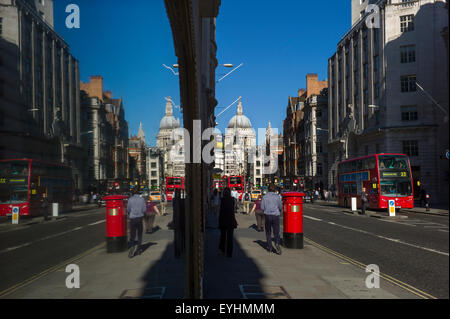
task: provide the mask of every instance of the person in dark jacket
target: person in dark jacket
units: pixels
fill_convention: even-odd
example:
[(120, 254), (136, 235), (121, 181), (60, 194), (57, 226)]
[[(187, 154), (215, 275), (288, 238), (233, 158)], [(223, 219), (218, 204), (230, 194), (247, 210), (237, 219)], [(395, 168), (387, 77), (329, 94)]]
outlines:
[(219, 226), (221, 233), (220, 239), (219, 250), (228, 257), (232, 257), (233, 245), (233, 233), (235, 228), (237, 228), (237, 223), (235, 217), (235, 199), (231, 196), (231, 192), (229, 188), (225, 188), (223, 196), (220, 206), (219, 219)]
[(255, 213), (257, 224), (257, 231), (260, 232), (264, 231), (265, 220), (265, 216), (264, 213), (261, 208), (262, 197), (263, 196), (259, 195), (257, 200), (256, 200), (252, 209), (252, 210), (249, 215), (252, 216), (254, 212)]
[(362, 188), (361, 197), (362, 212), (360, 213), (363, 215), (365, 215), (365, 213), (368, 201), (366, 190), (365, 188)]
[(280, 215), (282, 211), (282, 201), (280, 195), (275, 193), (275, 187), (272, 183), (269, 187), (269, 191), (263, 198), (261, 204), (261, 209), (265, 215), (265, 225), (267, 244), (267, 249), (269, 253), (272, 253), (272, 229), (275, 239), (275, 247), (277, 255), (281, 255), (280, 238)]
[(47, 194), (45, 191), (42, 195), (41, 204), (41, 213), (43, 216), (45, 221), (49, 220), (49, 204)]
[(153, 233), (153, 227), (156, 214), (158, 214), (158, 217), (162, 215), (158, 209), (156, 202), (152, 202), (151, 198), (149, 197), (147, 204), (147, 211), (145, 216), (146, 228), (146, 233), (149, 234)]
[[(133, 257), (137, 254), (141, 254), (142, 250), (141, 244), (142, 246), (143, 223), (143, 219), (147, 211), (147, 204), (144, 198), (138, 195), (137, 190), (133, 190), (133, 196), (128, 200), (127, 207), (127, 211), (129, 219), (130, 227), (130, 240), (131, 246), (129, 252), (129, 258)], [(135, 241), (136, 236), (136, 232), (139, 240)]]

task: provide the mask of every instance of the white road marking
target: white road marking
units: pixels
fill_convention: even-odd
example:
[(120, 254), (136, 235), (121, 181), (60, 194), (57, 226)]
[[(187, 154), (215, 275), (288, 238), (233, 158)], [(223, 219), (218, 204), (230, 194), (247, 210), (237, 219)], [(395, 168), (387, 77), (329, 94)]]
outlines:
[(403, 225), (412, 227), (416, 227), (418, 225), (402, 222), (396, 221), (385, 219), (377, 219), (384, 222), (394, 223), (396, 224)]
[(100, 221), (89, 224), (89, 226), (97, 225), (98, 224), (103, 223), (107, 220), (100, 220)]
[(322, 219), (320, 219), (313, 217), (305, 215), (303, 215), (304, 217), (312, 220), (318, 221), (322, 221)]
[[(15, 250), (28, 246), (32, 244), (40, 242), (49, 239), (63, 235), (79, 230), (83, 229), (84, 227), (85, 226), (80, 226), (70, 230), (59, 233), (52, 235), (46, 236), (42, 238), (36, 240), (32, 242), (25, 243), (18, 246), (10, 247), (0, 251), (0, 255), (1, 254)], [(105, 222), (105, 220), (100, 220), (100, 221), (90, 224), (91, 226)]]
[(375, 237), (393, 242), (405, 245), (419, 249), (439, 254), (446, 256), (449, 256), (449, 253), (440, 251), (426, 247), (408, 243), (400, 240), (379, 235), (366, 231), (334, 223), (335, 222), (325, 222), (331, 225), (358, 232)]

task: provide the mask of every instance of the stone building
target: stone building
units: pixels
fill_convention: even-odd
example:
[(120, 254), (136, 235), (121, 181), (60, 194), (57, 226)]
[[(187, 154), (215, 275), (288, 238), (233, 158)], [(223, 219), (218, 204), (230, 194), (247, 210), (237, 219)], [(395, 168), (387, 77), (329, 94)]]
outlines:
[(215, 171), (220, 173), (221, 176), (224, 173), (225, 169), (225, 162), (224, 141), (224, 135), (217, 129), (215, 129), (214, 134), (214, 167)]
[[(328, 85), (327, 81), (319, 81), (317, 73), (306, 74), (306, 89), (298, 89), (298, 97), (289, 97), (288, 101), (288, 105), (286, 109), (286, 118), (283, 123), (283, 144), (284, 148), (283, 153), (284, 188), (296, 188), (304, 182), (306, 174), (305, 149), (309, 147), (308, 154), (311, 154), (311, 140), (307, 141), (305, 139), (306, 134), (311, 135), (311, 128), (315, 129), (311, 124), (312, 114), (305, 122), (305, 115), (304, 110), (306, 101), (318, 101), (315, 99), (310, 99), (310, 97), (319, 95)], [(314, 168), (314, 174), (316, 174), (316, 157), (314, 157), (314, 166), (312, 163), (313, 157), (308, 155), (312, 161), (308, 165), (312, 173)], [(296, 179), (298, 183), (294, 183)]]
[(176, 176), (181, 177), (185, 176), (184, 146), (184, 137), (182, 128), (180, 126), (180, 121), (173, 116), (173, 104), (171, 99), (169, 96), (166, 100), (165, 113), (164, 117), (160, 121), (159, 131), (157, 137), (157, 148), (162, 152), (164, 165), (164, 172), (165, 176)]
[(147, 171), (148, 183), (150, 190), (160, 190), (164, 185), (164, 159), (162, 151), (156, 147), (147, 147), (147, 154), (146, 159)]
[(327, 177), (328, 167), (327, 147), (328, 137), (328, 93), (325, 87), (320, 94), (314, 94), (309, 96), (304, 103), (303, 112), (303, 117), (299, 124), (300, 142), (299, 175), (305, 189), (328, 189), (328, 181)]
[[(237, 108), (237, 112), (228, 123), (225, 134), (225, 168), (224, 172), (226, 176), (239, 175), (245, 176), (247, 181), (253, 185), (256, 185), (256, 170), (254, 165), (255, 163), (256, 157), (251, 155), (252, 150), (256, 150), (256, 134), (248, 117), (244, 115), (242, 102), (240, 97)], [(261, 170), (258, 175), (260, 179), (262, 175)]]
[(125, 114), (122, 99), (112, 99), (112, 91), (103, 91), (103, 80), (102, 76), (91, 76), (89, 82), (80, 82), (82, 111), (82, 130), (81, 137), (84, 149), (84, 160), (86, 173), (86, 182), (89, 187), (89, 191), (105, 191), (107, 187), (108, 181), (120, 182), (119, 183), (123, 189), (128, 176), (128, 124), (125, 120)]
[[(445, 1), (441, 0), (404, 1), (398, 0), (370, 1), (379, 7), (379, 16), (373, 16), (365, 12), (368, 2), (352, 0), (352, 28), (339, 40), (336, 53), (328, 60), (329, 88), (329, 185), (337, 185), (337, 163), (342, 160), (375, 153), (404, 153), (410, 157), (416, 197), (419, 190), (417, 186), (419, 181), (432, 196), (434, 203), (448, 203), (448, 160), (443, 156), (448, 147), (448, 43), (444, 32), (448, 29), (448, 9)], [(380, 27), (372, 27), (378, 23)]]
[(129, 177), (134, 187), (138, 185), (141, 190), (146, 190), (147, 186), (147, 169), (146, 160), (147, 150), (145, 138), (145, 134), (142, 127), (142, 123), (140, 123), (139, 130), (137, 135), (131, 135), (128, 141), (129, 168)]
[(53, 24), (53, 1), (0, 0), (0, 158), (30, 158), (63, 163), (72, 167), (74, 188), (82, 189), (83, 176), (80, 119), (79, 72), (78, 62), (70, 53), (68, 44), (55, 32)]
[(293, 180), (299, 176), (299, 165), (298, 160), (300, 152), (300, 143), (298, 130), (300, 122), (303, 116), (302, 111), (305, 99), (305, 90), (299, 89), (297, 98), (289, 96), (288, 100), (288, 104), (286, 108), (286, 117), (283, 121), (283, 173), (283, 183), (285, 188), (289, 188), (293, 185)]
[(280, 174), (282, 170), (280, 169), (282, 162), (280, 160), (280, 156), (283, 152), (283, 145), (281, 135), (278, 134), (278, 129), (272, 129), (271, 123), (269, 120), (268, 126), (265, 133), (265, 141), (263, 149), (257, 153), (261, 155), (257, 158), (256, 167), (257, 169), (259, 166), (259, 162), (262, 162), (262, 168), (261, 172), (256, 171), (255, 175), (256, 177), (256, 185), (269, 184), (273, 183), (278, 185), (281, 180), (281, 175)]

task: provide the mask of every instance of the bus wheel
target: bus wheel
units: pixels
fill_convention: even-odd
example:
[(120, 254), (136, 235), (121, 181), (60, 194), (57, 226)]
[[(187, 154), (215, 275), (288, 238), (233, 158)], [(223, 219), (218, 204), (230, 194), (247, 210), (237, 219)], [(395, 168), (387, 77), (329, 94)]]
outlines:
[(344, 207), (347, 208), (347, 198), (344, 198)]

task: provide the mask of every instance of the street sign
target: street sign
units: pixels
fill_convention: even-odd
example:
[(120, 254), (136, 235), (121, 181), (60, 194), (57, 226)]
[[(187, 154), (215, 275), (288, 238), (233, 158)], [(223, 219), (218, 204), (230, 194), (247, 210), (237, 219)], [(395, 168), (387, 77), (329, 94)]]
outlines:
[(12, 208), (12, 224), (18, 224), (19, 222), (19, 209), (20, 211), (19, 207), (16, 206)]
[(391, 217), (395, 217), (395, 200), (389, 200), (389, 216)]

